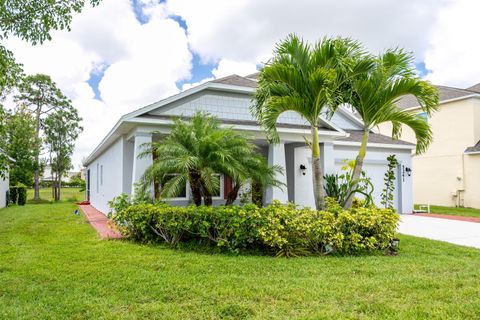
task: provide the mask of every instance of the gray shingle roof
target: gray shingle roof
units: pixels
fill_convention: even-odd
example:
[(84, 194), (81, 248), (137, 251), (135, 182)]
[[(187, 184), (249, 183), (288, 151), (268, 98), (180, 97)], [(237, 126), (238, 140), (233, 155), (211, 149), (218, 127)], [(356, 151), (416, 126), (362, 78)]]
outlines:
[(247, 87), (256, 88), (257, 84), (257, 82), (253, 80), (243, 77), (234, 74), (229, 76), (213, 80), (211, 82), (231, 85), (242, 86)]
[[(406, 145), (413, 146), (415, 145), (411, 143), (406, 141), (400, 140), (395, 140), (388, 136), (380, 134), (374, 133), (370, 133), (369, 136), (368, 142), (371, 143), (387, 144)], [(350, 133), (350, 136), (346, 138), (342, 138), (341, 140), (346, 141), (356, 142), (360, 142), (362, 141), (363, 131), (361, 130), (344, 130), (349, 133)]]
[(480, 93), (480, 83), (479, 83), (477, 84), (476, 84), (468, 88), (467, 89), (467, 90), (472, 91), (478, 93)]
[[(444, 86), (436, 86), (439, 91), (439, 100), (442, 101), (468, 96), (476, 93), (480, 93), (480, 84), (471, 87), (466, 89), (461, 89), (452, 87)], [(405, 109), (414, 107), (419, 106), (419, 104), (415, 97), (410, 95), (404, 97), (397, 102), (397, 104), (400, 108)]]
[(480, 139), (474, 146), (468, 147), (465, 151), (465, 153), (473, 153), (480, 152)]
[[(259, 125), (257, 121), (250, 120), (246, 120), (228, 119), (221, 118), (219, 119), (223, 124), (242, 125), (250, 125), (254, 126)], [(193, 118), (190, 116), (185, 116), (161, 115), (157, 115), (146, 114), (139, 116), (143, 118), (160, 119), (170, 120), (172, 119), (179, 118), (187, 120)], [(305, 125), (285, 123), (277, 123), (277, 127), (310, 130), (310, 125)], [(325, 127), (320, 128), (325, 131), (331, 131), (333, 132), (336, 131)]]
[(261, 72), (258, 72), (245, 76), (245, 78), (252, 79), (258, 79), (258, 77), (260, 73)]

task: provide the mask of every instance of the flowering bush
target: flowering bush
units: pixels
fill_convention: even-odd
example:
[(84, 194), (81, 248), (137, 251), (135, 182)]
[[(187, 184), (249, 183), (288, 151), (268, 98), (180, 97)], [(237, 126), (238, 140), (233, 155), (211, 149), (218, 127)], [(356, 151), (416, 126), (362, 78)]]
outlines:
[(199, 206), (177, 207), (162, 203), (156, 204), (141, 203), (133, 205), (123, 199), (117, 199), (111, 203), (116, 207), (110, 217), (125, 236), (143, 242), (162, 241), (174, 246), (180, 242), (194, 241), (198, 243), (214, 245), (232, 252), (238, 252), (244, 249), (259, 249), (281, 256), (295, 256), (311, 254), (327, 254), (333, 252), (341, 254), (355, 254), (372, 252), (389, 248), (398, 223), (398, 215), (389, 209), (356, 207), (346, 211), (333, 200), (327, 200), (328, 206), (327, 211), (319, 211), (309, 208), (300, 208), (291, 203), (286, 205), (276, 202), (264, 208), (251, 204), (240, 206), (225, 206), (213, 207)]

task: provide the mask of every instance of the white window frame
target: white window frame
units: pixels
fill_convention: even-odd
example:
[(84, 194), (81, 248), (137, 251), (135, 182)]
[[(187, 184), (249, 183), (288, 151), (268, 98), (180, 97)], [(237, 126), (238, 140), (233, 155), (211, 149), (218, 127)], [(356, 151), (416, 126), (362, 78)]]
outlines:
[(99, 163), (97, 163), (96, 166), (96, 193), (99, 193), (99, 186), (100, 188), (99, 183)]
[(212, 196), (212, 199), (217, 200), (223, 200), (224, 198), (224, 175), (219, 173), (215, 175), (218, 175), (220, 177), (219, 188), (219, 196)]
[(103, 165), (100, 165), (100, 186), (103, 186)]

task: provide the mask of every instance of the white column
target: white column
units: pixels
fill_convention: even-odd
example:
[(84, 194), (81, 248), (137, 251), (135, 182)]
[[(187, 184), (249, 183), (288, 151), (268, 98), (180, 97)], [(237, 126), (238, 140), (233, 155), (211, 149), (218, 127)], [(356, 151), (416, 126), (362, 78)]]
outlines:
[(323, 174), (332, 174), (336, 173), (335, 164), (335, 160), (333, 144), (332, 142), (325, 142), (320, 145), (321, 151), (321, 155), (323, 170)]
[[(152, 142), (152, 134), (143, 132), (136, 132), (133, 137), (134, 141), (133, 163), (132, 178), (132, 196), (135, 192), (135, 184), (140, 181), (143, 175), (146, 170), (153, 162), (153, 155), (142, 157), (138, 156), (145, 150), (144, 144)], [(153, 196), (153, 185), (150, 191)]]
[[(286, 168), (286, 163), (285, 146), (284, 142), (281, 142), (277, 144), (269, 144), (268, 160), (268, 164), (271, 166), (275, 165), (283, 167), (283, 174), (277, 174), (277, 179), (287, 185)], [(288, 202), (288, 192), (286, 186), (282, 188), (272, 187), (267, 187), (265, 201), (267, 204), (270, 203), (274, 200), (278, 200), (283, 203)]]

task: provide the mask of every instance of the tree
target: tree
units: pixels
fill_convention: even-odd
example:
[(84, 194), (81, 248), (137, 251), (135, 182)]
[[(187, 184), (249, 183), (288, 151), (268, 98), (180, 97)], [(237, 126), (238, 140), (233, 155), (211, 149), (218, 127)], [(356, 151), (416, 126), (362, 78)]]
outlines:
[(76, 109), (70, 106), (57, 110), (46, 117), (44, 122), (45, 142), (48, 148), (50, 155), (50, 164), (54, 181), (53, 186), (54, 200), (56, 201), (60, 200), (61, 179), (68, 170), (72, 168), (71, 156), (74, 150), (76, 140), (83, 129), (79, 124), (81, 120)]
[[(352, 79), (351, 86), (351, 94), (348, 102), (363, 121), (363, 136), (360, 148), (356, 158), (353, 179), (358, 179), (361, 173), (366, 152), (369, 134), (372, 129), (382, 123), (388, 122), (392, 123), (392, 138), (398, 139), (401, 135), (403, 125), (411, 128), (415, 134), (417, 142), (416, 149), (417, 155), (427, 150), (432, 138), (432, 132), (428, 123), (420, 116), (399, 108), (396, 103), (403, 97), (411, 95), (416, 98), (423, 111), (429, 115), (437, 108), (439, 99), (437, 89), (427, 81), (417, 76), (414, 68), (412, 55), (400, 49), (390, 49), (374, 60), (374, 63), (368, 72), (363, 73)], [(354, 196), (353, 193), (346, 202), (345, 207), (350, 207)]]
[(40, 141), (35, 136), (35, 120), (27, 109), (23, 106), (19, 106), (14, 112), (6, 117), (7, 121), (6, 128), (6, 135), (8, 143), (5, 150), (9, 157), (15, 159), (15, 163), (10, 169), (10, 185), (16, 185), (21, 183), (27, 186), (32, 186), (34, 173), (37, 169), (37, 165), (35, 161), (40, 145)]
[(251, 108), (251, 112), (265, 129), (269, 138), (274, 142), (278, 142), (279, 138), (276, 129), (276, 122), (280, 115), (287, 111), (293, 111), (299, 114), (311, 125), (311, 141), (307, 144), (311, 147), (312, 155), (313, 189), (316, 207), (318, 209), (324, 209), (323, 177), (320, 160), (320, 149), (318, 135), (318, 128), (321, 124), (321, 114), (326, 111), (327, 106), (334, 107), (342, 102), (344, 88), (349, 78), (368, 69), (371, 64), (365, 59), (356, 59), (364, 53), (361, 46), (356, 42), (349, 39), (341, 38), (330, 39), (326, 38), (313, 45), (307, 43), (295, 35), (290, 35), (276, 46), (273, 58), (262, 68), (258, 81), (258, 86), (255, 96), (255, 101)]
[[(73, 14), (81, 12), (85, 4), (89, 2), (93, 6), (98, 4), (101, 0), (71, 0), (67, 1), (51, 0), (37, 0), (33, 1), (15, 0), (3, 1), (0, 7), (0, 39), (5, 40), (11, 36), (15, 36), (33, 44), (38, 44), (51, 39), (51, 31), (56, 30), (69, 29)], [(16, 62), (12, 52), (0, 43), (0, 100), (1, 102), (11, 89), (17, 86), (23, 77), (22, 65)], [(8, 159), (4, 156), (0, 155), (0, 177), (4, 176), (8, 166)], [(6, 144), (6, 136), (2, 132), (4, 125), (0, 119), (0, 148)], [(3, 117), (4, 109), (0, 103), (0, 117)]]
[(202, 198), (205, 205), (212, 205), (212, 194), (219, 192), (219, 182), (218, 175), (223, 174), (235, 181), (244, 181), (254, 168), (246, 168), (247, 158), (254, 159), (250, 161), (259, 161), (259, 157), (255, 153), (255, 145), (249, 141), (247, 137), (231, 128), (222, 128), (218, 119), (207, 114), (199, 112), (194, 115), (191, 120), (187, 121), (180, 119), (175, 119), (170, 134), (163, 139), (148, 146), (141, 156), (151, 156), (153, 151), (155, 156), (153, 164), (146, 170), (144, 177), (144, 186), (148, 186), (158, 180), (162, 185), (160, 196), (166, 198), (174, 197), (184, 189), (188, 180), (194, 204), (198, 206), (202, 204)]
[[(57, 87), (48, 75), (36, 74), (37, 75), (26, 76), (19, 87), (19, 91), (14, 98), (16, 102), (23, 105), (27, 108), (34, 114), (35, 122), (35, 138), (40, 140), (41, 131), (44, 118), (49, 114), (57, 111), (63, 108), (67, 109), (71, 107), (71, 102)], [(39, 156), (41, 152), (39, 149), (35, 156), (36, 169), (34, 175), (34, 199), (39, 201), (39, 193), (40, 161)]]

